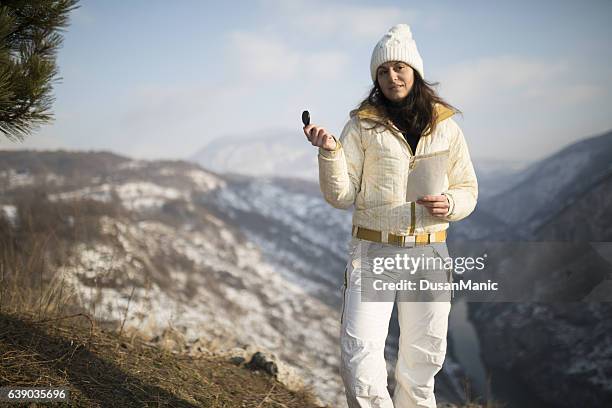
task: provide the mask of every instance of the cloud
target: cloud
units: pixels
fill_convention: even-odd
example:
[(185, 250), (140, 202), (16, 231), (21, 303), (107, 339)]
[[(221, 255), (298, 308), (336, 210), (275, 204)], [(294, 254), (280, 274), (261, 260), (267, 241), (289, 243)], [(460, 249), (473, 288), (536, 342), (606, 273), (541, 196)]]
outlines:
[[(606, 90), (601, 86), (593, 84), (570, 84), (565, 86), (546, 87), (542, 87), (530, 89), (525, 92), (525, 95), (531, 99), (547, 99), (556, 103), (566, 105), (570, 105), (574, 106), (590, 102), (606, 94)], [(608, 89), (608, 96), (610, 95)]]
[(379, 4), (370, 6), (362, 5), (334, 3), (322, 1), (314, 1), (296, 0), (292, 1), (278, 0), (265, 0), (261, 2), (271, 13), (278, 13), (284, 23), (293, 30), (297, 29), (303, 33), (318, 37), (340, 36), (353, 39), (358, 38), (366, 38), (375, 39), (381, 36), (391, 26), (398, 23), (408, 23), (419, 20), (422, 16), (418, 11), (406, 7), (384, 6)]
[(299, 52), (299, 47), (278, 36), (253, 32), (236, 31), (229, 34), (228, 59), (232, 61), (231, 66), (237, 67), (238, 78), (243, 78), (253, 81), (285, 81), (310, 79), (321, 80), (335, 79), (348, 66), (349, 58), (344, 52), (337, 51)]
[[(299, 114), (299, 108), (292, 105), (294, 96), (303, 104), (305, 100), (313, 101), (325, 99), (328, 95), (320, 95), (316, 98), (308, 96), (318, 92), (310, 84), (334, 80), (349, 68), (349, 56), (342, 52), (334, 50), (304, 51), (291, 44), (289, 39), (280, 37), (269, 31), (264, 30), (260, 32), (235, 31), (227, 34), (223, 65), (228, 68), (221, 77), (216, 78), (214, 83), (180, 83), (175, 85), (159, 83), (133, 88), (123, 100), (123, 109), (116, 122), (117, 132), (112, 135), (116, 143), (121, 143), (123, 151), (135, 156), (158, 157), (171, 153), (185, 156), (190, 154), (211, 139), (229, 133), (249, 135), (253, 130), (268, 126), (272, 123), (299, 122), (288, 118)], [(275, 102), (279, 95), (285, 101), (279, 105)], [(284, 92), (290, 87), (291, 91), (287, 96)]]
[(172, 86), (168, 85), (154, 84), (147, 86), (134, 88), (126, 96), (114, 128), (109, 128), (111, 143), (122, 145), (122, 150), (136, 156), (145, 157), (181, 156), (190, 154), (208, 139), (217, 136), (219, 130), (233, 126), (240, 128), (244, 123), (239, 116), (240, 108), (244, 109), (252, 95), (252, 89), (243, 86), (194, 84)]
[(462, 125), (476, 156), (488, 157), (492, 154), (499, 157), (539, 158), (577, 139), (610, 127), (609, 116), (601, 115), (612, 92), (612, 83), (599, 72), (590, 71), (591, 75), (581, 75), (585, 70), (580, 59), (572, 60), (566, 56), (557, 59), (514, 55), (506, 55), (461, 62), (448, 67), (440, 75), (440, 92), (443, 97), (466, 114)]
[(354, 69), (349, 73), (347, 68), (350, 62), (349, 53), (356, 55), (354, 50), (367, 50), (366, 55), (379, 38), (394, 24), (416, 21), (428, 27), (440, 25), (440, 17), (422, 16), (420, 12), (405, 7), (376, 5), (358, 5), (350, 3), (334, 3), (321, 1), (285, 0), (260, 0), (261, 10), (265, 23), (252, 30), (237, 30), (227, 34), (227, 56), (241, 77), (259, 81), (321, 81), (338, 79), (342, 74), (353, 74)]
[(462, 62), (448, 67), (441, 75), (441, 88), (444, 96), (458, 104), (471, 107), (484, 106), (492, 108), (500, 104), (522, 107), (533, 103), (562, 106), (568, 106), (591, 101), (604, 93), (600, 86), (594, 83), (589, 83), (574, 73), (578, 70), (569, 59), (557, 60), (541, 59), (519, 56), (505, 55)]
[(214, 93), (212, 89), (201, 86), (192, 86), (149, 85), (132, 89), (126, 98), (127, 110), (120, 118), (119, 123), (127, 129), (137, 129), (144, 123), (153, 123), (157, 121), (170, 122), (183, 120), (193, 115), (206, 110)]
[(294, 78), (298, 73), (300, 61), (304, 59), (302, 55), (277, 38), (266, 37), (258, 33), (250, 32), (232, 32), (229, 36), (229, 57), (235, 61), (233, 66), (241, 68), (239, 72), (255, 79), (274, 79), (285, 80)]
[(349, 59), (348, 55), (338, 52), (331, 51), (327, 52), (321, 52), (313, 53), (305, 58), (303, 61), (302, 68), (314, 79), (328, 80), (338, 78), (345, 70), (349, 63)]

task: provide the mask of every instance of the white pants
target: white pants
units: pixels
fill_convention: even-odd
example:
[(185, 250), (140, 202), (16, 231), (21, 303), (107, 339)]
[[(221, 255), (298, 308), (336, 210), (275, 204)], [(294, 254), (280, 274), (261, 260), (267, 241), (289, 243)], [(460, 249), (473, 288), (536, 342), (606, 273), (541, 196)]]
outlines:
[[(432, 302), (397, 302), (400, 331), (398, 360), (395, 369), (396, 387), (392, 399), (387, 389), (387, 373), (384, 355), (385, 343), (394, 302), (361, 302), (360, 272), (361, 262), (368, 262), (377, 254), (379, 249), (389, 248), (387, 244), (374, 243), (353, 237), (349, 245), (349, 258), (345, 272), (345, 282), (342, 289), (344, 294), (342, 311), (340, 340), (341, 344), (341, 364), (340, 371), (344, 384), (349, 408), (414, 408), (419, 407), (436, 408), (434, 392), (434, 376), (441, 368), (445, 358), (447, 342), (448, 317), (451, 306), (450, 301)], [(395, 253), (422, 254), (426, 252), (443, 257), (449, 256), (445, 243), (436, 243), (437, 251), (429, 245), (412, 248), (394, 248)]]

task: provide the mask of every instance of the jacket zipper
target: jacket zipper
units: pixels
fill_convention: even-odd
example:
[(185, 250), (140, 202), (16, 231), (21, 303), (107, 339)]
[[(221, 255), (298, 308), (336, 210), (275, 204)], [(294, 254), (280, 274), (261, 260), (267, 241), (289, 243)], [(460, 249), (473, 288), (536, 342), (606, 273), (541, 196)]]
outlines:
[[(413, 152), (411, 146), (406, 140), (401, 131), (393, 124), (391, 125), (398, 131), (401, 136), (401, 140), (406, 144), (411, 155), (409, 159), (409, 168), (412, 169), (414, 165), (415, 161), (415, 152)], [(411, 204), (411, 223), (409, 231), (409, 235), (414, 235), (416, 227), (416, 202), (412, 201)], [(418, 152), (418, 147), (420, 143), (422, 136), (417, 143), (416, 149)]]
[[(391, 123), (391, 125), (395, 130), (394, 134), (395, 133), (398, 133), (401, 137), (400, 139), (405, 143), (408, 148), (408, 149), (412, 156), (413, 158), (415, 155), (415, 153), (413, 152), (411, 147), (409, 143), (408, 143), (403, 135), (403, 133), (394, 125), (396, 124)], [(418, 146), (420, 142), (421, 139), (418, 140), (416, 150), (418, 150)], [(398, 137), (397, 134), (396, 137)]]
[[(402, 132), (394, 125), (396, 124), (391, 123), (391, 126), (397, 131), (392, 133), (397, 133), (400, 135), (396, 135), (397, 138), (398, 136), (407, 147), (409, 151), (411, 156), (409, 159), (409, 168), (412, 169), (414, 165), (414, 157), (417, 155), (413, 151), (410, 145), (406, 140)], [(417, 143), (416, 150), (417, 152), (422, 136), (421, 137)]]
[[(416, 155), (415, 152), (413, 152), (411, 147), (409, 143), (405, 140), (405, 138), (402, 133), (402, 138), (403, 136), (404, 140), (413, 158)], [(422, 136), (420, 137), (417, 143), (416, 150), (418, 150), (418, 147), (420, 143)]]

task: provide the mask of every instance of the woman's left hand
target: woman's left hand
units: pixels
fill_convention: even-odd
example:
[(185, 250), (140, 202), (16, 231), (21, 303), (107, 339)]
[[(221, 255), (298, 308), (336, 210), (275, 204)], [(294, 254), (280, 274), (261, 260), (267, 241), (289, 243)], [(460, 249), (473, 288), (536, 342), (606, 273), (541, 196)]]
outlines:
[(444, 216), (448, 211), (450, 207), (450, 204), (446, 195), (426, 195), (417, 200), (416, 202), (426, 207), (429, 212), (432, 216)]

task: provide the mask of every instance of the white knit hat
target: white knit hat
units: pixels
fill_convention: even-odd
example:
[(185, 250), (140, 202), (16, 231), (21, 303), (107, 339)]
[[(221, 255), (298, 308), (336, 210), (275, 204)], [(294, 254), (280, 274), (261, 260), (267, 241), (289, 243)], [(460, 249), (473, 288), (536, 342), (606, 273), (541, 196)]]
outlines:
[(372, 81), (376, 81), (377, 68), (382, 64), (388, 61), (401, 61), (408, 64), (424, 78), (423, 62), (411, 33), (410, 27), (406, 24), (397, 24), (391, 28), (381, 39), (374, 48), (371, 60), (371, 69)]

